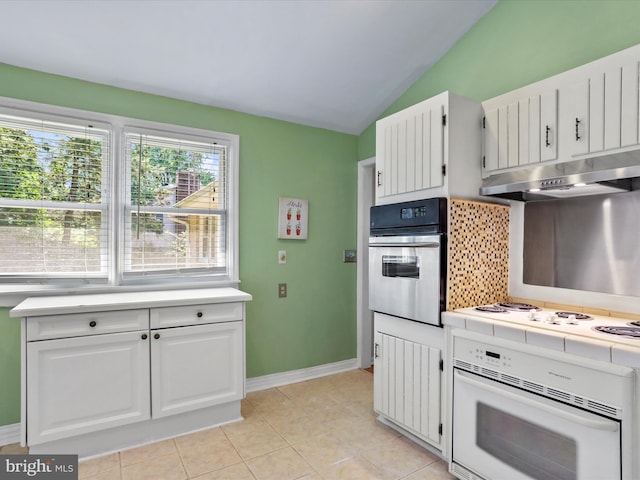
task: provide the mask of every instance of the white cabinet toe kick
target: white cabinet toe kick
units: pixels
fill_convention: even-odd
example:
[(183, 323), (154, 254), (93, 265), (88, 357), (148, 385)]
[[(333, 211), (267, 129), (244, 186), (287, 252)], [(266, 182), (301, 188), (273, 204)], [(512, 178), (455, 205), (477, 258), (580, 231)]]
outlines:
[(245, 302), (252, 299), (250, 295), (232, 288), (219, 288), (164, 292), (160, 295), (148, 294), (109, 294), (29, 298), (12, 310), (11, 316), (22, 316), (22, 402), (21, 441), (33, 453), (70, 453), (85, 458), (140, 445), (242, 419), (239, 405), (245, 394)]

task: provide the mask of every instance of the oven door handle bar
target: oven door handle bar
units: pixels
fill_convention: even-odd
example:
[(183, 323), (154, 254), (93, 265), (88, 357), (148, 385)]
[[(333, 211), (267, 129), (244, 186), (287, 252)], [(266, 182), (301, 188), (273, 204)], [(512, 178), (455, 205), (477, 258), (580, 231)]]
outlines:
[(417, 248), (436, 248), (440, 247), (440, 243), (434, 242), (428, 242), (424, 243), (370, 243), (369, 246), (372, 247), (396, 247)]
[(456, 369), (455, 372), (456, 380), (490, 392), (547, 412), (551, 414), (565, 419), (571, 422), (578, 423), (588, 428), (613, 432), (618, 431), (619, 425), (615, 420), (602, 421), (595, 420), (571, 413), (565, 411), (546, 404), (545, 403), (536, 401), (520, 395), (515, 394), (504, 389), (495, 387), (484, 382), (473, 379)]

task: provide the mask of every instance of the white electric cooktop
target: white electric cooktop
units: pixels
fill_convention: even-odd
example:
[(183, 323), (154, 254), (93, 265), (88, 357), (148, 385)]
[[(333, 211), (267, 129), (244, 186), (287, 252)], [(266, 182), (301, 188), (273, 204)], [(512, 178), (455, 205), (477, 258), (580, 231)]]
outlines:
[(627, 319), (545, 308), (541, 308), (534, 305), (517, 303), (507, 303), (457, 309), (443, 314), (443, 324), (520, 342), (566, 352), (589, 358), (640, 368), (640, 323)]

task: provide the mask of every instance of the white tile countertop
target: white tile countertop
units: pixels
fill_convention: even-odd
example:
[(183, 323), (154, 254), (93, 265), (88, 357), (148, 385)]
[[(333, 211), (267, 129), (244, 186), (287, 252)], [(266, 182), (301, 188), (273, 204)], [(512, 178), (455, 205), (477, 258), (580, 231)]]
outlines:
[(442, 321), (445, 326), (473, 331), (483, 334), (543, 348), (601, 361), (624, 365), (634, 368), (640, 368), (640, 337), (617, 336), (594, 331), (593, 327), (597, 325), (628, 325), (630, 320), (593, 315), (590, 320), (572, 325), (547, 323), (544, 318), (556, 312), (549, 309), (541, 309), (535, 314), (544, 321), (533, 321), (524, 314), (511, 312), (505, 315), (474, 311), (473, 307), (453, 311), (443, 312)]

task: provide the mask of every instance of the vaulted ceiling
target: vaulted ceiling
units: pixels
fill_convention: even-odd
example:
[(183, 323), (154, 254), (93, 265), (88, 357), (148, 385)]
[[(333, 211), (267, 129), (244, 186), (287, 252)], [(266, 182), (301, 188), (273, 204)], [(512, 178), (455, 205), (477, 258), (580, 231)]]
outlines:
[(80, 79), (358, 135), (432, 65), (495, 4), (496, 0), (65, 0), (0, 0), (0, 62)]

